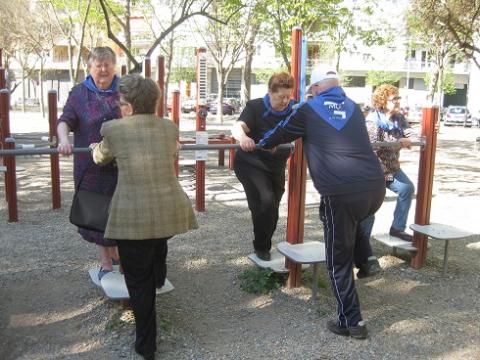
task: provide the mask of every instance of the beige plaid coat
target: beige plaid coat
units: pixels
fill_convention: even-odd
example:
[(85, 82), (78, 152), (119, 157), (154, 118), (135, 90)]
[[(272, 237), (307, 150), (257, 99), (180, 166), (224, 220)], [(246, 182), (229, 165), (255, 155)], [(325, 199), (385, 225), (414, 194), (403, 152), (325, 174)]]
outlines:
[(153, 115), (141, 114), (107, 122), (103, 124), (101, 131), (104, 140), (93, 149), (93, 158), (96, 164), (105, 164), (116, 159), (119, 172), (117, 186), (112, 199), (110, 212), (105, 234), (105, 238), (135, 240), (161, 238), (183, 233), (189, 230), (199, 228), (189, 199), (181, 187), (174, 173), (174, 163), (177, 152), (177, 142), (178, 128), (169, 120), (159, 118)]

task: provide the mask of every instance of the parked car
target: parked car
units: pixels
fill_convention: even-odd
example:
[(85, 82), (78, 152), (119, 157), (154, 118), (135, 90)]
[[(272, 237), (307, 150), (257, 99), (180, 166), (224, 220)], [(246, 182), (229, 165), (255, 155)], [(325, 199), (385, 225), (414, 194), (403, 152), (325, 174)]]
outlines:
[[(40, 102), (38, 98), (25, 98), (25, 106), (28, 107), (38, 107), (40, 106)], [(15, 105), (17, 107), (21, 107), (22, 105), (22, 98), (17, 98)]]
[[(225, 102), (222, 105), (222, 114), (225, 115), (233, 115), (235, 111), (234, 107), (231, 105)], [(211, 114), (217, 114), (218, 106), (218, 104), (216, 103), (210, 103), (210, 105), (209, 110)]]
[(444, 126), (457, 125), (462, 125), (465, 127), (472, 127), (472, 119), (471, 115), (468, 110), (465, 106), (449, 106), (444, 117)]
[(240, 100), (236, 98), (224, 98), (224, 102), (232, 106), (234, 110), (234, 113), (238, 113), (241, 107)]
[(417, 123), (421, 123), (423, 116), (423, 112), (421, 107), (419, 106), (414, 106), (413, 108), (409, 109), (407, 117), (407, 119), (410, 124)]
[(194, 99), (189, 99), (184, 101), (183, 101), (181, 105), (181, 112), (184, 113), (189, 113), (193, 111), (195, 112), (196, 110), (196, 100)]

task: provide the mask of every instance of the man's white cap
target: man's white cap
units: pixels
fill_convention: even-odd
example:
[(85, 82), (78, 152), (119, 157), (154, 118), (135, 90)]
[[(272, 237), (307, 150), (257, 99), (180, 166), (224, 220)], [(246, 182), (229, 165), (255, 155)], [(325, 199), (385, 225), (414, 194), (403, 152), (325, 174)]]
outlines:
[(310, 86), (327, 79), (339, 79), (337, 72), (334, 67), (324, 64), (318, 64), (313, 70), (310, 79)]

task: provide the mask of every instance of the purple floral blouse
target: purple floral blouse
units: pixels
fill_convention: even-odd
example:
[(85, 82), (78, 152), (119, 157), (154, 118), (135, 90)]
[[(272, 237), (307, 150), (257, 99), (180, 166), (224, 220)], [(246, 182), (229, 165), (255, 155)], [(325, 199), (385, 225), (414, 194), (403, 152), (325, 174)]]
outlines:
[[(74, 147), (87, 147), (92, 143), (100, 142), (102, 139), (100, 132), (101, 127), (104, 122), (121, 117), (120, 109), (118, 105), (119, 96), (117, 91), (107, 93), (93, 92), (82, 83), (75, 86), (71, 91), (64, 107), (62, 114), (56, 123), (65, 122), (74, 134)], [(74, 154), (74, 180), (76, 188), (81, 179), (81, 188), (86, 189), (105, 194), (113, 195), (116, 186), (117, 178), (117, 171), (116, 166), (112, 163), (103, 166), (99, 166), (94, 163), (90, 154)], [(93, 231), (79, 228), (79, 232), (85, 240), (105, 246), (114, 246), (115, 242), (103, 238), (103, 233)]]

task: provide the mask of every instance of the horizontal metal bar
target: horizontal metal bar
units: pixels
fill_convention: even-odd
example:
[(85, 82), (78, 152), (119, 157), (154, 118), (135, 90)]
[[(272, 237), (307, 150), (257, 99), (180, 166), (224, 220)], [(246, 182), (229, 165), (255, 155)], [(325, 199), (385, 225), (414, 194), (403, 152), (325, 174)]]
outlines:
[[(18, 156), (33, 155), (58, 154), (57, 148), (47, 148), (43, 149), (36, 148), (32, 149), (6, 149), (0, 150), (0, 156)], [(184, 151), (201, 150), (223, 150), (236, 149), (241, 148), (239, 144), (208, 144), (203, 145), (195, 144), (181, 144), (180, 150)], [(397, 145), (401, 143), (397, 142), (378, 142), (371, 145), (375, 148)], [(82, 153), (91, 153), (91, 148), (73, 148), (72, 152), (75, 154)], [(282, 149), (293, 149), (293, 144), (283, 144), (276, 147)], [(424, 141), (412, 142), (411, 146), (424, 146)], [(261, 150), (261, 148), (257, 143), (256, 148)]]

